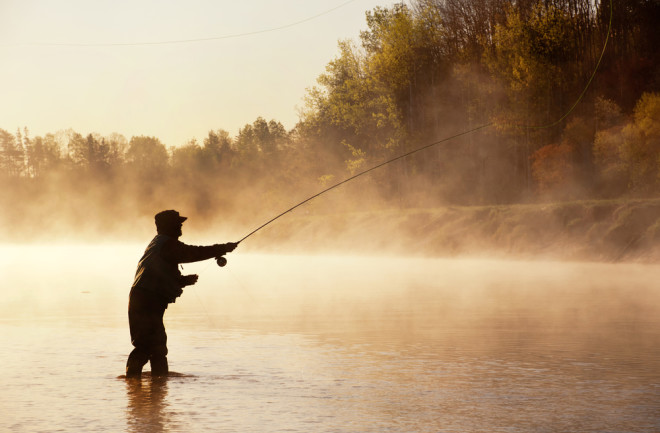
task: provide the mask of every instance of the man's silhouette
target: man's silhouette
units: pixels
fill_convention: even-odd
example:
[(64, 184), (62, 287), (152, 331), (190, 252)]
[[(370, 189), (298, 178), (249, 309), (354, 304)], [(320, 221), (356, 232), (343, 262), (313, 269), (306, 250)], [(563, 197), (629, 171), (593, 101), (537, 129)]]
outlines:
[(167, 337), (163, 321), (163, 315), (169, 304), (174, 302), (183, 292), (182, 288), (197, 283), (198, 275), (182, 275), (179, 269), (179, 264), (200, 261), (212, 258), (218, 258), (235, 249), (238, 243), (228, 243), (209, 246), (193, 246), (182, 243), (178, 239), (182, 234), (182, 224), (187, 219), (174, 210), (166, 210), (155, 215), (157, 234), (147, 247), (138, 265), (134, 281), (130, 292), (128, 312), (131, 339), (134, 349), (129, 355), (126, 367), (126, 378), (140, 377), (144, 365), (150, 361), (152, 376), (163, 376), (168, 374), (167, 352)]

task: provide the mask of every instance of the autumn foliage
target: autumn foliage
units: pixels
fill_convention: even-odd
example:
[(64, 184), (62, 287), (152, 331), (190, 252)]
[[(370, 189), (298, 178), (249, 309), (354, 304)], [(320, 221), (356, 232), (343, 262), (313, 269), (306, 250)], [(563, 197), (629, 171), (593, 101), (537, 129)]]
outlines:
[(7, 234), (12, 228), (77, 224), (95, 231), (109, 229), (116, 219), (150, 215), (164, 207), (179, 207), (209, 223), (219, 220), (260, 221), (355, 173), (416, 148), (438, 142), (436, 146), (387, 166), (309, 207), (314, 212), (383, 208), (418, 208), (448, 205), (506, 204), (550, 200), (651, 196), (660, 195), (660, 31), (659, 2), (563, 0), (556, 1), (470, 0), (416, 0), (409, 6), (403, 3), (366, 12), (366, 25), (358, 40), (339, 40), (338, 52), (304, 96), (298, 124), (288, 132), (277, 120), (255, 119), (232, 137), (218, 125), (209, 125), (208, 136), (175, 146), (161, 142), (157, 137), (109, 135), (62, 130), (33, 138), (26, 127), (13, 133), (0, 128), (0, 200), (3, 210), (0, 223)]

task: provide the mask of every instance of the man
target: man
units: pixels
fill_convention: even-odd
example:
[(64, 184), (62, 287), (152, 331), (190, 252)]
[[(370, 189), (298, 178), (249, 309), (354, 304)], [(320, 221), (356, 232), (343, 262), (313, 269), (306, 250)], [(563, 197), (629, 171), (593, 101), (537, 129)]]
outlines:
[(147, 247), (138, 265), (134, 281), (130, 292), (128, 312), (131, 341), (134, 347), (127, 360), (126, 371), (126, 378), (139, 378), (145, 364), (150, 360), (152, 376), (164, 376), (168, 374), (167, 352), (167, 337), (163, 322), (163, 315), (169, 304), (174, 302), (183, 292), (182, 288), (197, 283), (198, 275), (182, 275), (179, 269), (179, 264), (200, 261), (212, 258), (224, 261), (223, 255), (236, 249), (237, 243), (228, 243), (209, 246), (193, 246), (182, 243), (178, 239), (182, 234), (182, 224), (187, 219), (174, 210), (166, 210), (155, 215), (157, 234)]

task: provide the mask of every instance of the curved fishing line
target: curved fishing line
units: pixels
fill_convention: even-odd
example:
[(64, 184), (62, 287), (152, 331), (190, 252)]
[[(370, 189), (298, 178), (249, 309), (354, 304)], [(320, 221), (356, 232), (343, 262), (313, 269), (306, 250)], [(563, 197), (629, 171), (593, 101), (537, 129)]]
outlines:
[[(194, 293), (197, 300), (201, 306), (211, 329), (212, 329), (220, 339), (226, 341), (228, 336), (220, 332), (219, 328), (216, 324), (201, 297), (196, 289), (192, 289), (193, 294)], [(224, 345), (222, 348), (223, 352), (227, 350), (228, 347), (234, 354), (240, 356), (244, 354), (234, 348), (230, 345)]]
[(335, 11), (358, 0), (349, 0), (337, 6), (307, 18), (295, 22), (280, 26), (271, 28), (240, 33), (211, 37), (161, 41), (143, 42), (111, 43), (30, 43), (8, 44), (1, 44), (0, 46), (21, 46), (19, 45), (53, 47), (57, 46), (64, 47), (110, 47), (133, 46), (147, 46), (162, 45), (183, 44), (204, 42), (236, 38), (255, 35), (283, 30), (289, 28), (311, 21)]
[(583, 90), (574, 103), (562, 116), (553, 122), (545, 125), (508, 125), (521, 129), (542, 129), (554, 127), (565, 119), (572, 113), (582, 100), (587, 91), (590, 87), (602, 62), (610, 38), (613, 20), (613, 0), (610, 0), (610, 14), (607, 32), (603, 46), (600, 55), (593, 71), (587, 82), (587, 83)]
[[(236, 243), (240, 243), (263, 228), (285, 215), (306, 203), (323, 194), (363, 175), (375, 170), (383, 166), (442, 143), (477, 131), (491, 126), (495, 123), (491, 122), (442, 139), (416, 149), (383, 162), (368, 169), (358, 173), (319, 192), (272, 218), (243, 237)], [(553, 127), (570, 115), (581, 101), (592, 83), (601, 63), (610, 37), (613, 17), (613, 7), (612, 0), (610, 0), (610, 16), (608, 29), (603, 48), (597, 63), (584, 89), (578, 97), (574, 104), (560, 118), (553, 122), (546, 125), (535, 126), (513, 125), (522, 129), (540, 129)], [(249, 296), (252, 302), (256, 304), (252, 296), (240, 282), (236, 276), (232, 274), (238, 283), (240, 288)], [(207, 311), (204, 311), (212, 327), (214, 325)], [(199, 294), (195, 292), (198, 301), (203, 304)]]
[[(494, 125), (493, 121), (434, 142), (388, 160), (356, 174), (321, 191), (279, 214), (255, 229), (236, 242), (240, 243), (252, 235), (273, 222), (304, 204), (325, 193), (357, 178), (381, 167), (416, 153), (437, 145)], [(574, 103), (563, 115), (553, 122), (545, 125), (509, 125), (523, 129), (543, 129), (555, 126), (561, 122), (573, 112), (577, 106), (582, 100), (587, 91), (590, 87), (600, 66), (607, 47), (611, 32), (613, 17), (613, 0), (610, 0), (610, 14), (607, 33), (601, 53), (592, 73), (583, 90)]]

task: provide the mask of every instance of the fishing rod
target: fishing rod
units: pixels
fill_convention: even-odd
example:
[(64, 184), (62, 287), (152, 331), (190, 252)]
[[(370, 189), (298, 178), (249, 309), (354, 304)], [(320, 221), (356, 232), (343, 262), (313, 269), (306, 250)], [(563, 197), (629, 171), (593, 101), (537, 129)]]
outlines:
[[(385, 161), (358, 173), (343, 180), (311, 196), (281, 213), (250, 232), (242, 238), (236, 244), (238, 245), (246, 239), (288, 213), (319, 196), (374, 170), (434, 146), (477, 131), (492, 126), (495, 122), (490, 122), (428, 144)], [(557, 125), (572, 113), (583, 98), (591, 85), (603, 59), (610, 36), (612, 26), (613, 14), (613, 1), (610, 0), (610, 14), (607, 32), (601, 53), (592, 73), (587, 82), (583, 90), (573, 104), (563, 115), (553, 122), (543, 125), (522, 125), (510, 124), (511, 127), (526, 129), (540, 129), (553, 127)], [(225, 259), (224, 264), (218, 263), (221, 266), (227, 263)]]
[[(442, 139), (426, 145), (392, 158), (360, 172), (341, 181), (309, 197), (274, 217), (250, 232), (235, 243), (238, 245), (246, 239), (275, 221), (283, 216), (317, 197), (357, 178), (372, 171), (391, 163), (426, 149), (487, 127), (491, 126), (494, 123), (488, 123), (459, 133)], [(217, 266), (224, 267), (227, 263), (227, 259), (223, 256), (216, 257)]]
[[(235, 243), (238, 245), (246, 239), (288, 213), (319, 196), (334, 189), (359, 177), (386, 165), (414, 154), (434, 146), (488, 127), (494, 123), (487, 123), (442, 139), (415, 149), (380, 163), (372, 167), (362, 171), (339, 182), (309, 197), (274, 217), (250, 232)], [(227, 264), (227, 260), (224, 256), (220, 256), (215, 259), (218, 266), (223, 267)]]
[(431, 143), (385, 161), (358, 173), (343, 180), (311, 196), (292, 207), (286, 210), (268, 221), (250, 232), (237, 242), (235, 243), (239, 244), (246, 239), (257, 232), (281, 217), (319, 196), (372, 171), (396, 161), (404, 158), (421, 151), (440, 144), (487, 127), (492, 125), (492, 123), (488, 123), (459, 133)]

